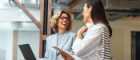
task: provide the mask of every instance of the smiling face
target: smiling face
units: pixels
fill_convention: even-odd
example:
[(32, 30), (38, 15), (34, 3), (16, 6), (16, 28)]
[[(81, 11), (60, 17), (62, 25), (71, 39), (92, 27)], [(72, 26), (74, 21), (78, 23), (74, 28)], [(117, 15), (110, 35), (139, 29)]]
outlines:
[(57, 23), (58, 30), (59, 29), (61, 29), (66, 30), (69, 24), (69, 19), (67, 14), (66, 13), (62, 13)]
[(83, 14), (82, 14), (84, 18), (83, 22), (87, 23), (91, 23), (93, 21), (90, 21), (91, 15), (91, 13), (92, 7), (90, 7), (88, 8), (86, 3), (83, 9)]

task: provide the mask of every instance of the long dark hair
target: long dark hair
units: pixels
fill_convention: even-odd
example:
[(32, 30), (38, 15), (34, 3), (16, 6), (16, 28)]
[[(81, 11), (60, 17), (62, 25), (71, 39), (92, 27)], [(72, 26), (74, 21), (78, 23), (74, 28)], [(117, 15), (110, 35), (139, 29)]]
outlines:
[(93, 23), (96, 24), (100, 22), (106, 25), (109, 30), (110, 36), (111, 38), (112, 34), (112, 30), (110, 25), (107, 19), (104, 6), (101, 0), (87, 0), (87, 2), (86, 3), (88, 8), (91, 6), (92, 7), (91, 16)]

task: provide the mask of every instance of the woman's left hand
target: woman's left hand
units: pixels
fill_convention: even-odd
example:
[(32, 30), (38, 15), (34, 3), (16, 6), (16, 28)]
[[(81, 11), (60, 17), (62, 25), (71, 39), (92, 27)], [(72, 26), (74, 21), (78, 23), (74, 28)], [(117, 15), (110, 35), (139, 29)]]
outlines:
[(89, 27), (83, 26), (82, 28), (78, 30), (77, 35), (78, 38), (82, 38), (80, 36), (89, 29), (87, 28)]

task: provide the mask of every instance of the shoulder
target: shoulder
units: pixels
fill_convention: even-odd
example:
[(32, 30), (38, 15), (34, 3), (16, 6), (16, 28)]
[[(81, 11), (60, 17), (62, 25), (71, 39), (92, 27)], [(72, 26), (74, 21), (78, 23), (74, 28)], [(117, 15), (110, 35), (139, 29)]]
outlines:
[(74, 41), (76, 37), (76, 33), (68, 31), (69, 37), (73, 39), (71, 40)]
[(97, 28), (102, 28), (106, 27), (106, 25), (99, 23), (95, 24), (97, 25), (93, 25)]
[(76, 33), (68, 31), (67, 30), (67, 35), (68, 33), (69, 37), (74, 38), (76, 37)]
[(91, 29), (92, 30), (102, 30), (103, 28), (103, 26), (99, 25), (93, 25)]
[(70, 34), (72, 35), (76, 35), (76, 33), (72, 32), (69, 31)]
[(69, 34), (73, 36), (77, 35), (76, 34), (76, 33), (68, 31), (68, 35)]
[(95, 25), (93, 25), (89, 30), (90, 33), (102, 33), (104, 29), (105, 25), (97, 24)]
[(106, 25), (102, 24), (97, 24), (96, 26), (95, 24), (95, 29), (104, 30), (108, 30), (109, 31)]
[(56, 35), (56, 34), (57, 33), (53, 34), (47, 37), (46, 40), (48, 40), (52, 38)]

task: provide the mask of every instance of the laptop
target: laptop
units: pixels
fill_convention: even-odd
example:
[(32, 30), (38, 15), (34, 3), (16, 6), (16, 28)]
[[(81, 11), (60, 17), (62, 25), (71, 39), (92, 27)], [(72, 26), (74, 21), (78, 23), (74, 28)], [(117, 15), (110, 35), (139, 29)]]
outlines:
[(22, 45), (18, 45), (23, 55), (26, 60), (36, 60), (36, 59), (31, 49), (29, 44), (24, 44)]

